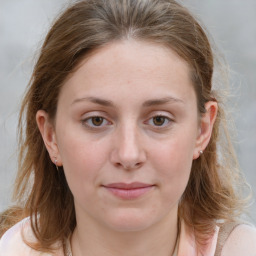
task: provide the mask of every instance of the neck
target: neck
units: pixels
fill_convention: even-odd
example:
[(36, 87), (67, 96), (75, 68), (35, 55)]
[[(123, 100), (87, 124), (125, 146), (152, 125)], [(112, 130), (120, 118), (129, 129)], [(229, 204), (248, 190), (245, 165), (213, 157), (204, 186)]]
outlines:
[(146, 229), (138, 231), (121, 232), (113, 230), (100, 226), (99, 224), (92, 221), (80, 221), (77, 217), (77, 226), (72, 236), (71, 243), (73, 255), (74, 256), (90, 255), (97, 256), (105, 255), (103, 256), (137, 256), (141, 255), (154, 256), (156, 255), (161, 256), (171, 256), (174, 251), (176, 243), (178, 231), (178, 227), (177, 210), (176, 214), (172, 213), (161, 220), (161, 221)]

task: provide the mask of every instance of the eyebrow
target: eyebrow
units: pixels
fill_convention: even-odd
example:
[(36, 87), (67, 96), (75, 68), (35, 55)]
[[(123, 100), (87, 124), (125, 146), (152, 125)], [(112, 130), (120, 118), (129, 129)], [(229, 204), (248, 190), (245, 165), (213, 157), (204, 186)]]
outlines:
[(142, 106), (144, 107), (148, 107), (152, 106), (161, 105), (169, 103), (184, 103), (184, 101), (180, 99), (173, 97), (163, 97), (165, 98), (154, 99), (145, 101)]
[(73, 106), (73, 104), (85, 101), (87, 101), (97, 104), (104, 106), (110, 107), (114, 107), (114, 103), (111, 101), (95, 97), (82, 97), (84, 98), (79, 98), (73, 101), (72, 104)]
[[(180, 99), (173, 97), (166, 97), (162, 98), (158, 98), (145, 101), (142, 105), (143, 107), (147, 107), (161, 105), (169, 103), (184, 103), (184, 101)], [(72, 105), (79, 102), (87, 101), (104, 106), (109, 107), (113, 107), (116, 105), (111, 101), (96, 97), (82, 97), (84, 98), (79, 98), (73, 101), (72, 104)]]

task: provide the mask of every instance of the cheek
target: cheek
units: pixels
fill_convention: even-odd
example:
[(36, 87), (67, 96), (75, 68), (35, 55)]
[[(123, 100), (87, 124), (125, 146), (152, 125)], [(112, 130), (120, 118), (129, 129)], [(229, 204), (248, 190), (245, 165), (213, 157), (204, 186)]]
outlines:
[(190, 171), (191, 164), (192, 164), (194, 148), (195, 146), (195, 140), (192, 139), (185, 136), (184, 136), (179, 137), (175, 136), (171, 139), (167, 140), (163, 143), (159, 142), (158, 145), (153, 145), (156, 146), (152, 150), (152, 156), (156, 156), (152, 159), (155, 159), (156, 164), (163, 167), (163, 169), (168, 170), (172, 170), (172, 172), (177, 173), (180, 171), (186, 171), (187, 169)]
[(61, 158), (67, 181), (73, 194), (76, 190), (85, 189), (87, 190), (91, 187), (87, 184), (97, 184), (97, 178), (106, 160), (106, 147), (104, 147), (103, 142), (99, 143), (94, 141), (94, 142), (85, 137), (83, 133), (76, 132), (72, 133), (72, 132), (67, 133), (65, 129), (59, 132), (61, 136), (58, 142), (59, 150)]
[[(159, 181), (160, 184), (164, 190), (167, 197), (170, 197), (170, 195), (178, 200), (182, 195), (187, 185), (190, 175), (193, 158), (194, 140), (185, 136), (177, 137), (163, 143), (165, 144), (161, 143), (155, 148), (159, 149), (152, 152), (154, 156), (154, 160), (153, 165), (155, 170), (157, 170)], [(186, 143), (191, 140), (191, 144)]]

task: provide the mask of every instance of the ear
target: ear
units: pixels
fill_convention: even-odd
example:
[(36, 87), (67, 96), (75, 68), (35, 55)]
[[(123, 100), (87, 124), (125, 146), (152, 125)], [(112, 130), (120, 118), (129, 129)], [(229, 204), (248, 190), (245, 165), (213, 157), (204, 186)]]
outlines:
[(49, 117), (48, 113), (47, 112), (43, 110), (39, 110), (36, 115), (36, 121), (42, 137), (47, 150), (51, 159), (53, 163), (61, 167), (62, 163), (59, 153), (56, 137), (55, 128)]
[(208, 144), (210, 140), (212, 133), (213, 128), (217, 115), (218, 109), (218, 105), (216, 101), (210, 101), (205, 104), (206, 113), (203, 114), (200, 120), (199, 131), (199, 133), (196, 142), (196, 146), (194, 150), (193, 157), (193, 159), (197, 159), (200, 155), (200, 151), (204, 151)]

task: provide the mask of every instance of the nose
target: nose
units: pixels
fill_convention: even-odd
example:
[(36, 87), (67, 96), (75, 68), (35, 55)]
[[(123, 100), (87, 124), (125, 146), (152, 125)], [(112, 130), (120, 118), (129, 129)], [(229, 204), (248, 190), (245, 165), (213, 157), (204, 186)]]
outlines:
[(113, 149), (111, 153), (111, 162), (117, 167), (122, 168), (128, 170), (137, 169), (143, 165), (145, 163), (146, 159), (146, 153), (143, 146), (144, 146), (139, 133), (138, 128), (129, 126), (126, 126), (121, 129), (115, 134), (115, 138), (113, 144)]

